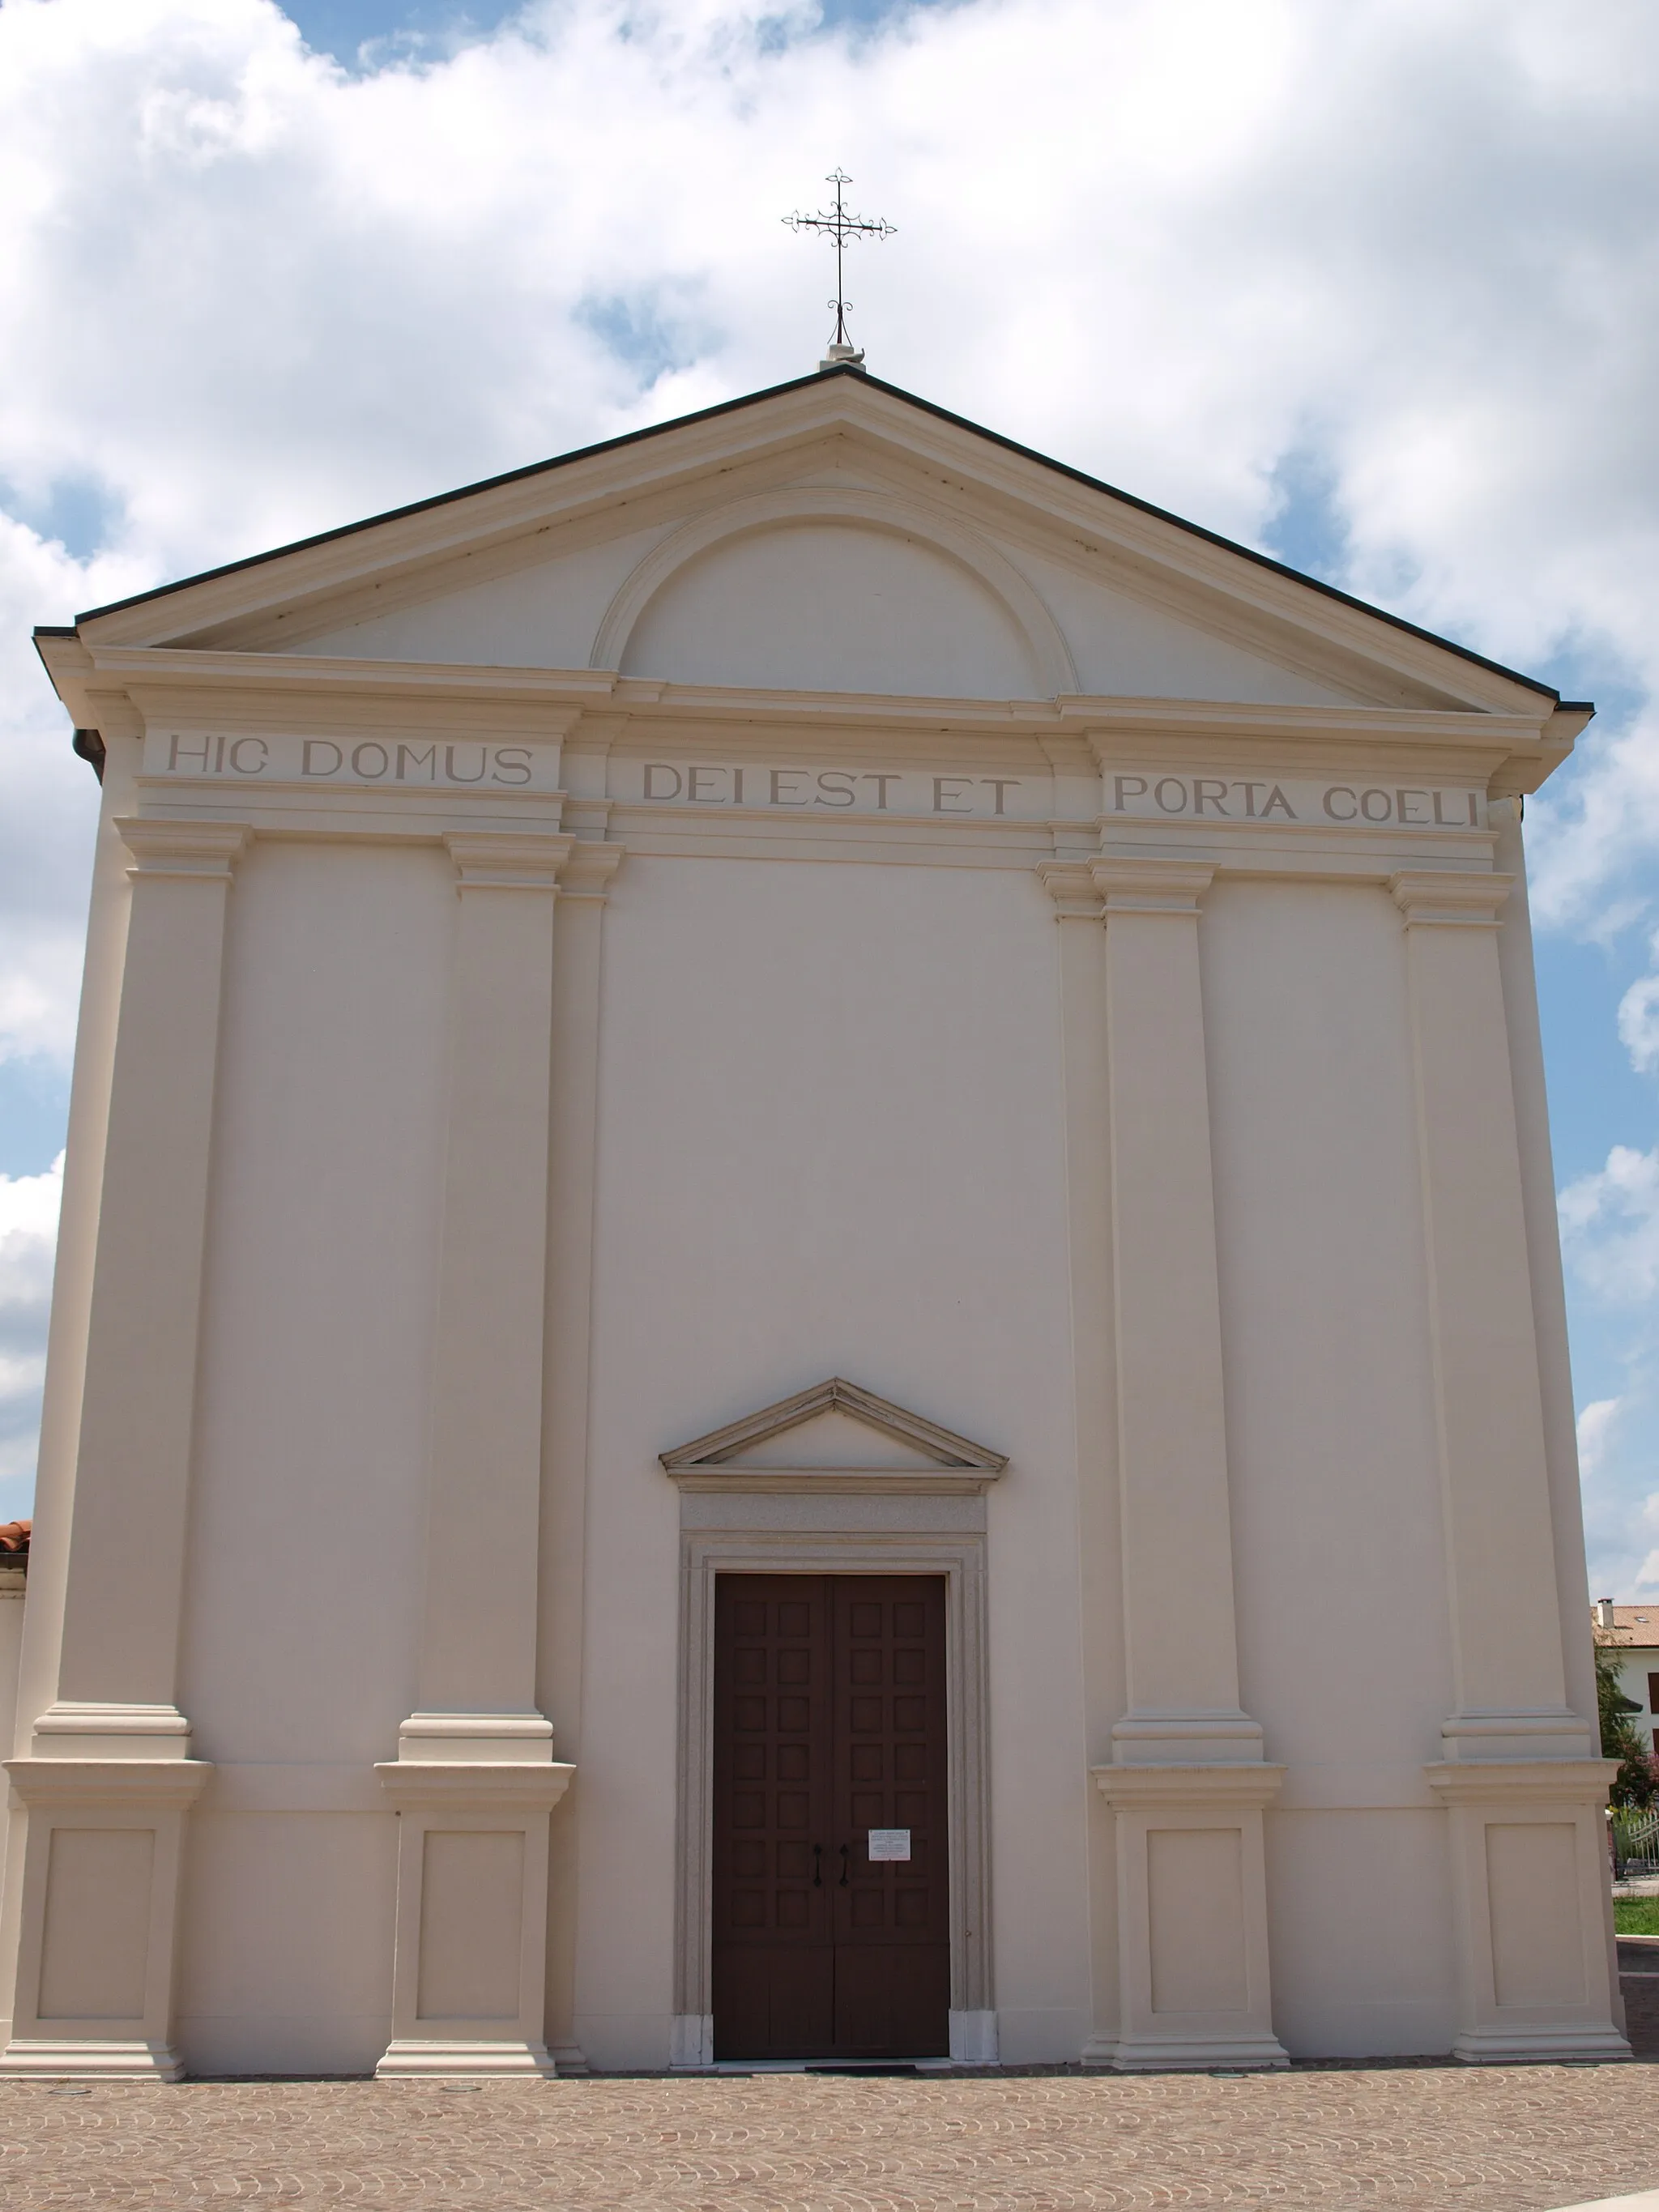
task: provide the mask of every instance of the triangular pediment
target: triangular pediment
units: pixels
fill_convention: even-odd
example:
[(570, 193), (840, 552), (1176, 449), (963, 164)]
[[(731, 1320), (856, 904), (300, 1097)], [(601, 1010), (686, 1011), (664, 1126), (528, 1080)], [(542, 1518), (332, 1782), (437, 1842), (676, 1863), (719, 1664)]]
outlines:
[(837, 1376), (660, 1454), (660, 1463), (684, 1487), (728, 1489), (890, 1488), (979, 1491), (1004, 1471), (1007, 1456)]
[[(94, 657), (168, 651), (175, 670), (183, 655), (314, 663), (319, 683), (368, 682), (374, 671), (426, 665), (451, 683), (466, 668), (549, 672), (591, 704), (643, 684), (794, 695), (916, 696), (1012, 701), (1180, 699), (1302, 708), (1360, 706), (1550, 718), (1554, 693), (872, 378), (838, 371), (811, 377), (231, 566), (81, 617), (74, 637)], [(77, 665), (41, 638), (61, 689)]]

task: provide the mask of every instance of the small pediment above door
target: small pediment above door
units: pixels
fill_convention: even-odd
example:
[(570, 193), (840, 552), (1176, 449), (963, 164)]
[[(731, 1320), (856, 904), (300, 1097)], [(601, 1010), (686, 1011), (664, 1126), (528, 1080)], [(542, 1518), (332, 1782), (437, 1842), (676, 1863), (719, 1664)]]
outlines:
[(683, 1489), (728, 1492), (862, 1491), (970, 1493), (982, 1492), (1006, 1468), (1006, 1456), (839, 1377), (831, 1379), (659, 1455), (661, 1465)]

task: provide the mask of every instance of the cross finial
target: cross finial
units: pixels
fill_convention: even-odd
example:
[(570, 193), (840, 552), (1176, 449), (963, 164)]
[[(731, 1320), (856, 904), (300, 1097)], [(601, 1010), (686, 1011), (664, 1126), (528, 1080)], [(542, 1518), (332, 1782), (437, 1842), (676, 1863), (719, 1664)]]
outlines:
[(844, 295), (843, 260), (846, 243), (861, 238), (882, 239), (895, 234), (896, 227), (884, 220), (849, 214), (844, 207), (843, 187), (853, 179), (838, 168), (825, 179), (836, 186), (835, 209), (808, 215), (797, 211), (781, 220), (794, 231), (817, 231), (833, 241), (836, 255), (836, 295), (828, 303), (836, 310), (836, 333), (819, 367), (824, 369), (844, 365), (860, 368), (864, 362), (864, 350), (853, 349), (847, 337), (845, 318), (851, 303)]

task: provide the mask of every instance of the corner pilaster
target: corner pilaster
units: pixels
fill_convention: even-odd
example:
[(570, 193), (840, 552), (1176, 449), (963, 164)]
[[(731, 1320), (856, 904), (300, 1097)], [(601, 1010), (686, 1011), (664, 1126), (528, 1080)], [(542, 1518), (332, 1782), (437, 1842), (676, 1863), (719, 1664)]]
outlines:
[(1494, 872), (1432, 869), (1395, 873), (1389, 887), (1403, 916), (1454, 1672), (1454, 1707), (1442, 1730), (1448, 1760), (1581, 1759), (1596, 1752), (1588, 1721), (1566, 1705), (1542, 1402), (1513, 1079), (1498, 947), (1498, 919), (1514, 878)]
[(1605, 1920), (1607, 1869), (1603, 1808), (1613, 1761), (1551, 1759), (1450, 1760), (1425, 1766), (1426, 1781), (1449, 1815), (1461, 2021), (1453, 2055), (1469, 2063), (1625, 2058), (1631, 2047), (1613, 2023)]
[(1449, 1816), (1458, 1944), (1460, 2025), (1455, 2053), (1470, 2062), (1625, 2056), (1628, 2047), (1616, 2027), (1605, 1919), (1604, 1763), (1591, 1717), (1568, 1706), (1544, 1406), (1514, 1074), (1499, 957), (1498, 922), (1516, 878), (1497, 872), (1428, 869), (1396, 873), (1389, 888), (1403, 915), (1454, 1674), (1454, 1707), (1441, 1726), (1444, 1757), (1424, 1771)]
[(234, 870), (251, 838), (246, 823), (137, 817), (118, 820), (131, 885), (89, 1312), (64, 1605), (52, 1702), (33, 1721), (28, 1756), (6, 1762), (23, 1832), (21, 1907), (9, 2040), (0, 2073), (178, 2077), (171, 2042), (177, 1897), (184, 1818), (210, 1769), (189, 1757), (191, 1726), (176, 1701), (228, 901)]

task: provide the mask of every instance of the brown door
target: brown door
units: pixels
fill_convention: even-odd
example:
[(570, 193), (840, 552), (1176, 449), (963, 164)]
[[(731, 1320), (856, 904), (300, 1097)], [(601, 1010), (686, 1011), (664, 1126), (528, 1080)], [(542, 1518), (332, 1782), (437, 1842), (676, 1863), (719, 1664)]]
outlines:
[[(948, 2049), (949, 1930), (944, 1581), (939, 1577), (732, 1576), (717, 1578), (715, 1641), (713, 1996), (716, 2058), (811, 2057), (874, 2058), (945, 2055)], [(908, 1857), (871, 1857), (871, 1831), (889, 1831), (884, 1848), (908, 1851)]]

